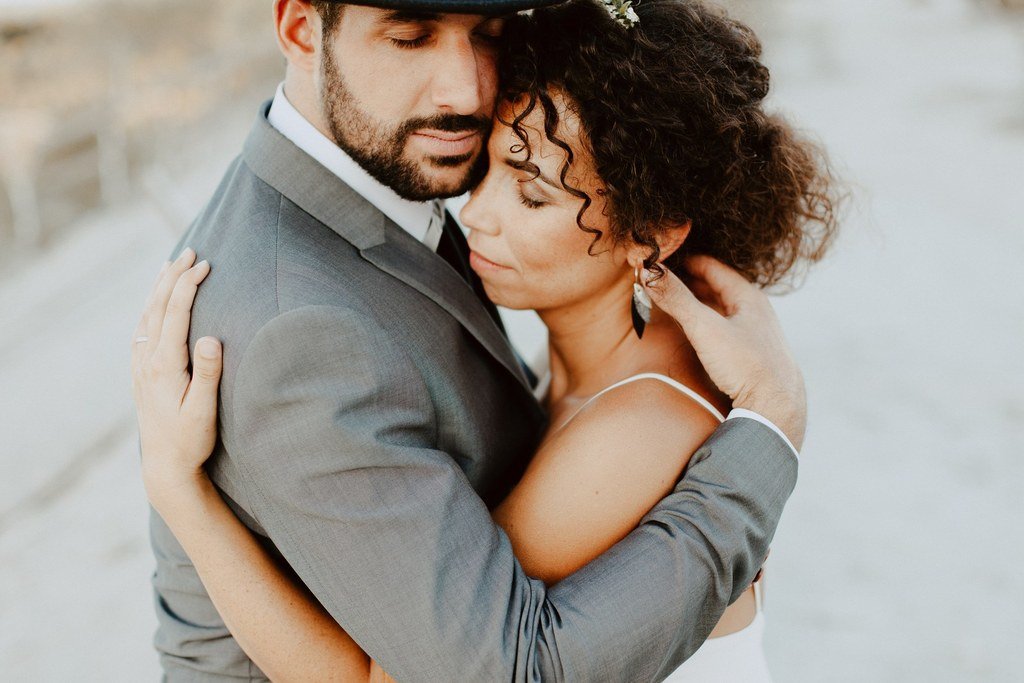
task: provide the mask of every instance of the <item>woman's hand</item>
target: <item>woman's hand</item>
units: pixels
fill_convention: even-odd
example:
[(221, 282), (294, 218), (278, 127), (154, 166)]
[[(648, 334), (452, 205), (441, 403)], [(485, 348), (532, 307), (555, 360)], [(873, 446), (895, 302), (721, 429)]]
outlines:
[(221, 371), (221, 345), (217, 339), (206, 337), (198, 340), (193, 358), (193, 371), (189, 374), (188, 337), (192, 305), (199, 285), (211, 270), (206, 260), (195, 265), (196, 253), (187, 248), (177, 260), (164, 266), (147, 302), (132, 343), (133, 394), (137, 410), (141, 445), (143, 478), (150, 501), (158, 510), (178, 492), (203, 482), (207, 478), (202, 466), (212, 453), (217, 437), (217, 392)]

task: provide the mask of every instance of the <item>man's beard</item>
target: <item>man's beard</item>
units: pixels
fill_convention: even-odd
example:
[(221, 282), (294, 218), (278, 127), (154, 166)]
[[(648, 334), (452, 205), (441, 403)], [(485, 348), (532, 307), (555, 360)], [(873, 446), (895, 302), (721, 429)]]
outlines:
[[(323, 51), (323, 92), (321, 100), (324, 115), (335, 143), (378, 181), (394, 190), (399, 196), (412, 201), (424, 201), (461, 195), (476, 185), (487, 172), (487, 154), (481, 150), (474, 164), (470, 165), (461, 181), (454, 186), (446, 186), (424, 173), (419, 164), (403, 156), (410, 136), (418, 130), (429, 129), (450, 132), (480, 132), (483, 139), (490, 128), (490, 120), (467, 115), (437, 115), (432, 117), (409, 119), (395, 127), (389, 127), (360, 109), (354, 96), (346, 85), (334, 61), (330, 46), (325, 43)], [(473, 157), (473, 152), (462, 155), (441, 157), (427, 156), (427, 162), (438, 167), (460, 167)]]

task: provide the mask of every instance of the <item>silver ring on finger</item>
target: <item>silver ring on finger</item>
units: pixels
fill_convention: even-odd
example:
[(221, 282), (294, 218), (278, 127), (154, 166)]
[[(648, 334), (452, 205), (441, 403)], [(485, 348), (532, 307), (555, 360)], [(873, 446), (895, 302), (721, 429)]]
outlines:
[(140, 337), (136, 337), (134, 341), (136, 344), (141, 343), (148, 342), (150, 337), (146, 336), (138, 336)]

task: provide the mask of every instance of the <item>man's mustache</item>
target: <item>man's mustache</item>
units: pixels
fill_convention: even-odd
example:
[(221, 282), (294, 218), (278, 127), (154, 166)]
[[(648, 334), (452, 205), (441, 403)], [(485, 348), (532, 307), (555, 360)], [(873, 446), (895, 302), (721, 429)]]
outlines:
[(452, 115), (442, 115), (408, 120), (403, 124), (402, 137), (407, 137), (418, 130), (427, 129), (456, 133), (463, 132), (486, 132), (490, 127), (491, 119), (467, 115)]

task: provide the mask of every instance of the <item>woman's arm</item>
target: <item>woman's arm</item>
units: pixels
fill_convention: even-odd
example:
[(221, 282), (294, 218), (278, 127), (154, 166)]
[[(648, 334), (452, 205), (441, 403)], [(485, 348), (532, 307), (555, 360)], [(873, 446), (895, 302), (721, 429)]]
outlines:
[(201, 467), (215, 445), (217, 389), (221, 371), (221, 347), (215, 339), (200, 339), (193, 357), (193, 375), (188, 374), (187, 338), (191, 307), (198, 285), (210, 271), (205, 261), (194, 266), (195, 254), (188, 249), (175, 263), (166, 265), (147, 305), (132, 345), (133, 383), (140, 421), (143, 477), (149, 499), (191, 559), (209, 595), (239, 645), (270, 678), (276, 681), (366, 681), (380, 683), (390, 680), (315, 600), (295, 584), (226, 505)]
[[(198, 285), (210, 271), (205, 263), (191, 267), (196, 255), (189, 253), (166, 268), (151, 297), (136, 336), (147, 340), (133, 345), (134, 389), (139, 412), (144, 479), (149, 497), (192, 560), (223, 620), (248, 655), (274, 680), (388, 680), (386, 675), (314, 600), (290, 579), (223, 502), (201, 467), (215, 446), (217, 388), (221, 370), (220, 347), (215, 339), (200, 339), (193, 357), (193, 374), (189, 376), (187, 339), (191, 307)], [(643, 382), (623, 387), (597, 401), (540, 450), (519, 485), (496, 512), (528, 574), (555, 583), (602, 553), (627, 534), (659, 500), (672, 490), (691, 454), (715, 428), (714, 419), (684, 396), (660, 383)]]
[(573, 573), (606, 551), (640, 524), (643, 517), (674, 488), (693, 453), (717, 427), (718, 421), (688, 397), (659, 381), (636, 381), (600, 397), (542, 445), (518, 484), (494, 512), (495, 521), (507, 531), (515, 553), (527, 574), (551, 585)]
[(211, 599), (237, 642), (272, 681), (370, 681), (371, 660), (313, 598), (301, 590), (275, 563), (249, 530), (240, 522), (220, 497), (209, 478), (204, 473), (187, 482), (182, 479), (157, 481), (147, 476), (146, 486), (153, 504), (193, 562)]

